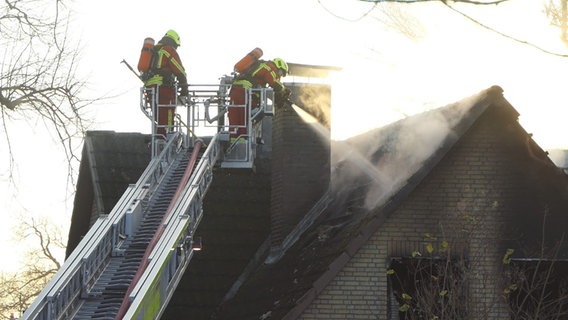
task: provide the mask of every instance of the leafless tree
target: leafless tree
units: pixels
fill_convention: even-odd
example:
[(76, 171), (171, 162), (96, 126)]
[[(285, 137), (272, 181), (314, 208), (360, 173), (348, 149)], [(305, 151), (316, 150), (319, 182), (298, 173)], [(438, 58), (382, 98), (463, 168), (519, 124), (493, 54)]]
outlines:
[(546, 244), (546, 220), (549, 214), (547, 209), (545, 213), (544, 220), (542, 227), (540, 245), (533, 248), (528, 248), (525, 253), (538, 258), (516, 260), (512, 258), (514, 253), (513, 249), (508, 249), (503, 258), (504, 283), (503, 296), (508, 302), (511, 318), (522, 320), (566, 319), (568, 315), (568, 279), (566, 275), (568, 268), (565, 259), (559, 259), (564, 243), (564, 234), (556, 241), (551, 244)]
[(41, 123), (57, 138), (65, 151), (69, 164), (77, 157), (76, 148), (73, 144), (74, 137), (82, 137), (86, 126), (82, 110), (89, 102), (80, 98), (80, 93), (85, 83), (77, 78), (76, 72), (79, 56), (78, 45), (73, 45), (68, 33), (70, 11), (63, 0), (4, 0), (0, 8), (0, 58), (0, 91), (1, 130), (5, 135), (5, 144), (9, 150), (10, 166), (13, 166), (14, 161), (10, 136), (14, 134), (13, 120), (25, 120), (34, 126)]
[(394, 299), (399, 303), (399, 316), (394, 318), (410, 320), (419, 319), (466, 319), (468, 312), (468, 304), (463, 302), (469, 300), (467, 285), (469, 262), (466, 256), (453, 254), (452, 249), (455, 245), (443, 240), (439, 241), (434, 235), (426, 234), (424, 240), (423, 247), (417, 249), (408, 257), (391, 260), (390, 268), (387, 272)]
[(387, 2), (398, 3), (405, 3), (409, 4), (416, 3), (432, 2), (453, 3), (461, 3), (477, 5), (495, 5), (513, 0), (485, 0), (487, 1), (479, 0), (480, 1), (472, 0), (357, 0), (362, 2), (379, 3)]
[(7, 318), (10, 313), (20, 313), (27, 308), (46, 285), (52, 277), (59, 269), (61, 265), (57, 258), (56, 250), (63, 252), (64, 246), (60, 229), (46, 219), (22, 218), (22, 222), (19, 229), (16, 233), (16, 240), (20, 242), (37, 242), (37, 246), (29, 246), (30, 249), (23, 253), (20, 258), (23, 259), (22, 266), (17, 272), (11, 273), (6, 272), (0, 275), (0, 290), (3, 294), (0, 298), (0, 319)]
[[(409, 17), (407, 12), (402, 11), (400, 5), (408, 5), (420, 3), (438, 3), (445, 6), (450, 10), (483, 28), (510, 40), (516, 42), (529, 46), (548, 54), (561, 57), (568, 57), (568, 54), (564, 54), (551, 51), (536, 44), (516, 37), (496, 29), (457, 9), (455, 4), (466, 4), (480, 6), (487, 6), (489, 11), (492, 5), (493, 6), (508, 2), (513, 2), (513, 0), (356, 0), (359, 2), (365, 2), (375, 4), (368, 11), (363, 13), (360, 17), (350, 20), (357, 21), (367, 17), (371, 17), (378, 20), (389, 27), (400, 32), (410, 38), (414, 38), (419, 37), (423, 34), (423, 30), (419, 20), (414, 17)], [(567, 25), (568, 17), (567, 0), (549, 0), (549, 3), (544, 8), (550, 19), (552, 24), (558, 26), (562, 31), (561, 39), (568, 45), (567, 36), (568, 29)], [(321, 1), (322, 0), (318, 0), (321, 6), (327, 10)], [(340, 14), (333, 14), (338, 17), (342, 18)], [(378, 15), (372, 14), (376, 12), (380, 13)]]
[(508, 284), (503, 290), (504, 297), (508, 299), (512, 319), (566, 319), (568, 316), (568, 286), (567, 279), (561, 275), (565, 274), (566, 266), (554, 260), (535, 259), (531, 261), (512, 261), (506, 269), (505, 273)]
[(568, 0), (549, 0), (545, 5), (545, 12), (553, 25), (561, 29), (561, 39), (568, 47)]
[[(484, 270), (475, 267), (488, 262), (485, 254), (487, 248), (502, 241), (486, 241), (484, 245), (472, 250), (471, 241), (480, 234), (483, 238), (486, 223), (481, 219), (475, 219), (469, 215), (464, 215), (463, 223), (459, 223), (461, 232), (459, 238), (464, 244), (448, 241), (431, 234), (425, 234), (422, 244), (408, 257), (393, 259), (387, 273), (393, 291), (392, 295), (397, 302), (400, 319), (464, 319), (470, 317), (472, 310), (487, 312), (478, 318), (490, 318), (488, 314), (499, 306), (505, 306), (511, 320), (533, 320), (540, 319), (555, 320), (566, 319), (568, 315), (568, 265), (565, 260), (558, 259), (564, 240), (562, 236), (553, 246), (545, 243), (545, 222), (542, 226), (543, 235), (541, 240), (525, 244), (521, 249), (522, 254), (517, 254), (514, 249), (508, 248), (504, 250), (501, 261), (494, 261), (489, 264), (501, 265), (494, 274), (483, 274), (493, 269)], [(483, 282), (488, 280), (503, 289), (486, 301), (479, 301), (470, 295), (469, 286), (479, 281)]]

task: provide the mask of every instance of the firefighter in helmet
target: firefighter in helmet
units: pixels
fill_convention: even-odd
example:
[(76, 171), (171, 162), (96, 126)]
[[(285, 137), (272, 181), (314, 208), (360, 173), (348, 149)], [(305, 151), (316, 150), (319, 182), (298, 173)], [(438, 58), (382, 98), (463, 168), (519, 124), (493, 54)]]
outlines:
[[(250, 71), (243, 74), (239, 75), (232, 85), (229, 93), (230, 105), (245, 105), (245, 95), (247, 89), (256, 88), (265, 88), (267, 85), (274, 89), (277, 99), (286, 99), (290, 94), (290, 90), (283, 85), (280, 79), (288, 74), (288, 65), (282, 58), (277, 58), (267, 61), (259, 61), (259, 65)], [(231, 140), (234, 141), (239, 138), (247, 135), (246, 128), (246, 122), (248, 116), (246, 108), (237, 107), (229, 108), (229, 112), (228, 116), (230, 125), (239, 127), (231, 130)], [(258, 96), (252, 95), (251, 109), (258, 107), (260, 101)]]
[(172, 130), (175, 116), (176, 94), (177, 96), (176, 87), (180, 92), (180, 98), (187, 99), (188, 92), (187, 81), (187, 75), (176, 49), (180, 46), (180, 38), (177, 32), (169, 29), (159, 42), (155, 45), (150, 68), (150, 75), (144, 86), (156, 88), (158, 92), (158, 102), (155, 97), (148, 97), (156, 103), (167, 106), (163, 107), (159, 107), (157, 111), (153, 110), (154, 114), (154, 120), (158, 125), (157, 133), (162, 136), (166, 136), (166, 134)]

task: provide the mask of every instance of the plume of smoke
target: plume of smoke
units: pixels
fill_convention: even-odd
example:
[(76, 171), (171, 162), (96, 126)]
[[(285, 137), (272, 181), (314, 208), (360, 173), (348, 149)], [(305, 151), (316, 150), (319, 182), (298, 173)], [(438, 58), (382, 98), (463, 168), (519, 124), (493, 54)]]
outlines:
[(302, 87), (299, 98), (301, 107), (312, 116), (318, 120), (321, 125), (329, 130), (331, 123), (331, 112), (330, 108), (331, 104), (331, 88), (327, 85), (320, 85), (310, 84), (312, 85)]
[[(393, 195), (424, 165), (425, 161), (434, 155), (448, 138), (455, 134), (453, 129), (474, 106), (478, 104), (482, 96), (476, 95), (453, 104), (421, 113), (343, 141), (337, 141), (332, 144), (331, 153), (331, 178), (332, 188), (337, 196), (345, 195), (354, 190), (366, 190), (366, 194), (360, 196), (364, 197), (363, 204), (365, 209), (370, 210), (382, 204)], [(314, 117), (310, 120), (305, 120), (318, 131), (323, 139), (329, 139), (330, 117), (330, 89), (327, 85), (303, 87), (300, 97), (302, 108)], [(296, 110), (301, 116), (303, 112)]]
[(336, 143), (332, 149), (332, 168), (338, 170), (332, 176), (334, 189), (339, 193), (341, 188), (347, 188), (354, 184), (368, 183), (364, 203), (365, 209), (371, 209), (383, 203), (403, 186), (413, 174), (423, 166), (424, 162), (432, 156), (449, 136), (454, 134), (453, 128), (473, 106), (474, 98), (460, 103), (430, 111), (404, 119), (381, 128), (376, 129), (347, 140), (341, 143)]

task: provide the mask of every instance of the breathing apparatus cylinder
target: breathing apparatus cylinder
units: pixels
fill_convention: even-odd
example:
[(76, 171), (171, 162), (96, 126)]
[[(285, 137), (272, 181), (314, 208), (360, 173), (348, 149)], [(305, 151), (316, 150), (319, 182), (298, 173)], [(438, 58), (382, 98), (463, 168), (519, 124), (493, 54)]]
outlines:
[(258, 61), (263, 54), (263, 51), (259, 48), (257, 47), (250, 52), (235, 64), (234, 69), (235, 72), (243, 73), (245, 72)]
[(141, 51), (138, 64), (138, 71), (144, 73), (149, 71), (151, 67), (150, 65), (154, 47), (155, 42), (153, 38), (147, 37), (149, 38), (145, 38)]

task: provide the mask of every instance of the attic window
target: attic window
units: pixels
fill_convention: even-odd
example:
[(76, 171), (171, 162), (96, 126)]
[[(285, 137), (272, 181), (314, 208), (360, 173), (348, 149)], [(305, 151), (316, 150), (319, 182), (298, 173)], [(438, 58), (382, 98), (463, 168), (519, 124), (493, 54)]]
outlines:
[(454, 259), (443, 257), (431, 257), (425, 258), (403, 257), (392, 259), (387, 274), (388, 280), (389, 300), (388, 313), (391, 320), (397, 319), (401, 320), (418, 319), (467, 319), (467, 286), (465, 282), (465, 259)]
[(568, 319), (568, 261), (533, 259), (512, 259), (505, 270), (505, 282), (503, 294), (507, 299), (509, 303), (511, 319)]

